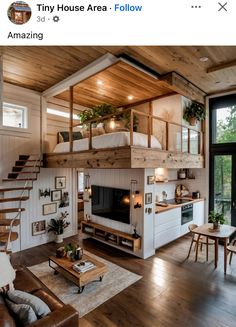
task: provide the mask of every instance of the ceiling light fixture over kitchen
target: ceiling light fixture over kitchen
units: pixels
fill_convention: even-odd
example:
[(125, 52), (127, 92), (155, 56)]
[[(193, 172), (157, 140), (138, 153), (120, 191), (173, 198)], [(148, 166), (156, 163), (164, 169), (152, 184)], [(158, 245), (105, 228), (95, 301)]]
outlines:
[(130, 94), (127, 98), (129, 99), (127, 100), (131, 100), (130, 101), (134, 99), (135, 98), (131, 95)]

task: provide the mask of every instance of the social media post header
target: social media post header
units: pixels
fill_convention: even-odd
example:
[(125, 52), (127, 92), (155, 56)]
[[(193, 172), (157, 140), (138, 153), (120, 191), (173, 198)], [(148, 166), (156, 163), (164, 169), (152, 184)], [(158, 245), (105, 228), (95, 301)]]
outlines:
[(121, 44), (128, 45), (190, 45), (194, 44), (211, 45), (233, 45), (235, 42), (234, 29), (235, 31), (236, 1), (206, 0), (133, 0), (129, 1), (105, 0), (26, 0), (5, 0), (0, 3), (0, 14), (2, 25), (0, 36), (0, 45), (7, 45), (117, 45)]

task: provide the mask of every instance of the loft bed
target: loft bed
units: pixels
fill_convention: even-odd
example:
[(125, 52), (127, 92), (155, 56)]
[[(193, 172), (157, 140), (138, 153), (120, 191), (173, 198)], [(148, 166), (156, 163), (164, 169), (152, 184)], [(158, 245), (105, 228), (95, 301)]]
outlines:
[[(138, 111), (131, 108), (126, 110), (130, 115), (130, 131), (120, 131), (104, 134), (97, 136), (93, 136), (93, 130), (92, 126), (103, 121), (107, 121), (123, 114), (124, 110), (115, 115), (110, 115), (89, 121), (89, 137), (73, 141), (70, 138), (70, 142), (59, 143), (54, 150), (54, 153), (44, 154), (44, 165), (49, 168), (59, 167), (70, 168), (152, 168), (156, 167), (177, 168), (204, 168), (203, 145), (203, 132), (199, 131), (191, 127), (169, 122), (161, 118)], [(172, 126), (178, 127), (181, 131), (182, 141), (180, 147), (180, 151), (170, 151), (170, 133)], [(156, 122), (165, 124), (165, 142), (160, 142), (152, 133), (152, 127)], [(138, 132), (134, 132), (133, 124), (134, 116), (141, 116), (143, 123), (147, 122), (147, 134)], [(191, 137), (194, 142), (195, 153), (191, 153)], [(196, 139), (197, 141), (197, 150), (196, 147)], [(82, 125), (78, 124), (75, 127)]]
[[(179, 93), (202, 103), (204, 99), (204, 93), (174, 72), (161, 77), (147, 73), (120, 59), (116, 63), (69, 88), (69, 91), (64, 91), (55, 97), (70, 102), (70, 109), (69, 142), (61, 143), (57, 145), (53, 152), (44, 154), (44, 166), (50, 168), (155, 168), (159, 167), (174, 168), (204, 168), (204, 138), (203, 125), (199, 131), (196, 128), (169, 121), (153, 114), (153, 100)], [(115, 114), (99, 117), (86, 122), (87, 136), (82, 139), (73, 141), (73, 132), (82, 128), (82, 124), (74, 124), (73, 117), (73, 109), (74, 103), (90, 108), (97, 104), (108, 103), (120, 108)], [(103, 126), (111, 121), (120, 122), (125, 113), (130, 123), (123, 129), (119, 129), (98, 135), (95, 126)], [(98, 88), (95, 82), (99, 80), (103, 80), (109, 86), (106, 88)], [(179, 142), (178, 146), (173, 146), (173, 136), (178, 129)], [(134, 101), (127, 100), (127, 94), (134, 94)], [(162, 132), (161, 139), (155, 133), (159, 128)], [(141, 110), (143, 103), (149, 110)], [(139, 123), (136, 127), (135, 121), (138, 117)]]

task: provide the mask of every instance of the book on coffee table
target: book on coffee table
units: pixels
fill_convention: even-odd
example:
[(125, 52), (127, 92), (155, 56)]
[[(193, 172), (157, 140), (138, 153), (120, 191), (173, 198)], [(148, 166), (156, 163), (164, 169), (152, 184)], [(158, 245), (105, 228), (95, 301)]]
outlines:
[(83, 273), (87, 271), (96, 267), (92, 262), (88, 261), (82, 261), (84, 262), (77, 263), (73, 265), (73, 269), (78, 272), (81, 273)]

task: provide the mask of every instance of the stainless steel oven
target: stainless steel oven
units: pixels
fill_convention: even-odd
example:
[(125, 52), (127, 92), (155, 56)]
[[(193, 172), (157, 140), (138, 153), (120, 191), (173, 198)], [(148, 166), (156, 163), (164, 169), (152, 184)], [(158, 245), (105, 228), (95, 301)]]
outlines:
[(181, 211), (182, 211), (181, 220), (181, 225), (183, 225), (193, 220), (193, 204), (185, 204), (187, 205), (183, 205)]

